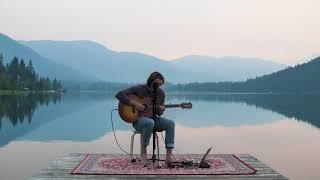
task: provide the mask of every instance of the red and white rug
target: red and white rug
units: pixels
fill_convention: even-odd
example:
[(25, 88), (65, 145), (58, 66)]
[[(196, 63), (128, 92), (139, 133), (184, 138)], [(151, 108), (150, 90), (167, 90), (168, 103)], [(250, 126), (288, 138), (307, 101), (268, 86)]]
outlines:
[[(205, 160), (212, 166), (209, 168), (190, 167), (186, 168), (176, 168), (158, 167), (152, 163), (145, 168), (140, 162), (131, 163), (127, 155), (95, 154), (89, 154), (72, 170), (71, 174), (106, 175), (246, 175), (253, 174), (257, 171), (255, 169), (241, 160), (235, 155), (231, 154), (209, 154)], [(175, 156), (178, 161), (189, 160), (197, 161), (201, 159), (203, 155), (201, 154), (177, 154)], [(161, 160), (164, 156), (160, 157)]]

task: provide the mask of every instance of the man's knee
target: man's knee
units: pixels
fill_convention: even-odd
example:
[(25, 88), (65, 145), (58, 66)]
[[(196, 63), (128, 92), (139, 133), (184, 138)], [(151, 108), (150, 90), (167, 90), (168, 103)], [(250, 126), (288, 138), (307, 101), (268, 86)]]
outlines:
[(145, 122), (145, 127), (149, 129), (153, 129), (154, 127), (154, 121), (153, 120), (149, 120)]
[(171, 128), (175, 128), (175, 122), (172, 120), (168, 120), (168, 126)]

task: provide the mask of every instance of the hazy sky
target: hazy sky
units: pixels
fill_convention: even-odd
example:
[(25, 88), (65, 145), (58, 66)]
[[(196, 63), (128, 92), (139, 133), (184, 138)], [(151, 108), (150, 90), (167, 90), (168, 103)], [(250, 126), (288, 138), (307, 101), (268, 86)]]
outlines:
[(39, 40), (43, 39), (58, 40), (91, 40), (101, 43), (111, 49), (118, 51), (137, 51), (169, 60), (190, 54), (206, 55), (219, 57), (228, 56), (259, 57), (286, 64), (292, 64), (305, 61), (320, 54), (320, 17), (319, 13), (320, 1), (316, 0), (189, 0), (67, 0), (0, 0), (0, 32), (6, 34), (15, 39), (24, 40)]

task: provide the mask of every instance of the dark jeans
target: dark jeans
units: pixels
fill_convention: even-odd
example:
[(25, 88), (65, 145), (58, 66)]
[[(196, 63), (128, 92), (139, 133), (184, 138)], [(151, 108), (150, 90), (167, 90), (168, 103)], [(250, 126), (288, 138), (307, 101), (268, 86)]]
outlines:
[(133, 124), (134, 128), (138, 131), (141, 132), (142, 141), (141, 143), (145, 145), (149, 145), (150, 138), (153, 132), (153, 127), (158, 132), (164, 131), (165, 130), (166, 131), (165, 140), (165, 144), (166, 148), (173, 148), (174, 146), (175, 126), (175, 125), (174, 121), (165, 118), (159, 117), (158, 116), (155, 122), (154, 121), (154, 120), (150, 118), (142, 116), (138, 118), (138, 120), (134, 123)]

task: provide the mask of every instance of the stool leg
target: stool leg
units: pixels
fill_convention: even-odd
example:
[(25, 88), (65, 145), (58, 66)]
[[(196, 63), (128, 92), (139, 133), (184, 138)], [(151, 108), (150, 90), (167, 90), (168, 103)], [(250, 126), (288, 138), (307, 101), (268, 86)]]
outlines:
[(157, 153), (158, 159), (160, 159), (159, 150), (159, 138), (157, 134), (156, 138), (157, 144)]
[(130, 151), (130, 160), (134, 159), (133, 158), (133, 147), (134, 141), (134, 137), (136, 133), (133, 133), (131, 137)]

